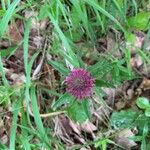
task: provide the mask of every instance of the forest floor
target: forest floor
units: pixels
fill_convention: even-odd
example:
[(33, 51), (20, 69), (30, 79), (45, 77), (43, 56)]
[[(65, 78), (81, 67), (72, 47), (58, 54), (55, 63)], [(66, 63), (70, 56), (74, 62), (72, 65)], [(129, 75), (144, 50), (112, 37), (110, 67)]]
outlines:
[(22, 1), (18, 0), (1, 0), (0, 7), (0, 111), (0, 149), (8, 150), (104, 150), (150, 150), (150, 49), (150, 1), (146, 0), (99, 0), (101, 1), (93, 0), (26, 0)]

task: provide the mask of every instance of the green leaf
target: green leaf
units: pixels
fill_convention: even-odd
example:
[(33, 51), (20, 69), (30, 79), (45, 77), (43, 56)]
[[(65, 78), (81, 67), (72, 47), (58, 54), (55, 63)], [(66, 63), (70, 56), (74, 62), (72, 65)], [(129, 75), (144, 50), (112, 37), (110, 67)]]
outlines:
[(135, 120), (138, 116), (138, 113), (132, 110), (128, 110), (124, 111), (125, 110), (118, 112), (114, 112), (111, 117), (111, 126), (112, 126), (116, 129), (121, 128), (125, 128), (130, 127)]
[(150, 12), (141, 12), (136, 15), (136, 16), (128, 18), (128, 25), (133, 28), (140, 30), (144, 30), (144, 31), (148, 30), (148, 29), (150, 26)]
[(86, 9), (84, 1), (77, 1), (75, 0), (71, 1), (73, 5), (78, 17), (74, 17), (77, 18), (79, 18), (81, 21), (81, 26), (79, 22), (78, 26), (81, 28), (82, 28), (82, 25), (85, 30), (87, 35), (93, 42), (94, 43), (96, 39), (94, 38), (96, 38), (94, 34), (94, 32), (92, 28), (91, 23), (88, 17), (87, 11), (87, 7)]
[(0, 72), (4, 86), (8, 88), (9, 88), (9, 84), (6, 78), (5, 73), (3, 66), (1, 55), (0, 56)]
[(38, 131), (40, 135), (41, 143), (42, 141), (44, 145), (42, 146), (44, 146), (48, 149), (51, 149), (51, 143), (49, 142), (49, 138), (46, 131), (45, 132), (45, 128), (44, 128), (42, 120), (40, 116), (39, 108), (37, 102), (36, 92), (36, 88), (32, 86), (30, 89), (31, 106), (32, 108), (34, 120), (37, 127), (37, 131)]
[(79, 67), (79, 63), (75, 54), (71, 48), (70, 44), (69, 44), (68, 40), (64, 34), (58, 23), (50, 12), (47, 10), (49, 13), (49, 17), (51, 20), (51, 21), (53, 24), (57, 33), (58, 33), (59, 37), (61, 40), (66, 50), (67, 51), (61, 50), (63, 51), (60, 51), (63, 55), (65, 59), (75, 67)]
[(7, 10), (6, 11), (3, 17), (0, 21), (0, 36), (4, 36), (3, 35), (5, 32), (7, 28), (9, 22), (15, 10), (15, 9), (19, 3), (21, 1), (19, 0), (14, 0)]
[(145, 114), (148, 118), (149, 116), (150, 118), (150, 107), (148, 107), (147, 109), (146, 107)]
[(149, 117), (146, 117), (145, 114), (140, 114), (135, 123), (139, 130), (139, 132), (142, 132), (145, 125), (146, 124), (148, 124), (150, 127), (150, 121)]
[(73, 102), (75, 98), (68, 93), (63, 94), (57, 101), (56, 99), (56, 101), (52, 106), (52, 107), (54, 110), (63, 105), (63, 104), (67, 104), (68, 102), (68, 104)]
[(98, 140), (95, 144), (95, 147), (97, 148), (99, 148), (97, 147), (102, 148), (102, 150), (106, 150), (107, 146), (107, 139), (102, 139)]
[(16, 137), (17, 123), (18, 117), (19, 109), (21, 106), (21, 100), (19, 99), (18, 101), (14, 101), (13, 106), (13, 111), (14, 109), (13, 114), (12, 123), (10, 131), (10, 140), (9, 147), (11, 150), (15, 150), (16, 145), (15, 142), (17, 140)]
[(7, 102), (10, 98), (16, 91), (14, 89), (14, 91), (5, 86), (0, 86), (0, 104), (4, 103), (2, 102)]
[(98, 4), (96, 4), (96, 2), (89, 0), (84, 0), (85, 2), (97, 10), (105, 16), (107, 17), (112, 21), (125, 33), (125, 30), (115, 17), (113, 16), (104, 9)]
[(10, 150), (6, 147), (7, 146), (3, 144), (1, 140), (0, 142), (0, 149), (3, 150)]
[(131, 43), (134, 43), (136, 39), (136, 37), (133, 33), (127, 32), (126, 31), (125, 36), (127, 41)]
[(113, 85), (111, 82), (101, 79), (96, 79), (95, 81), (95, 85), (99, 87), (114, 87), (114, 83)]
[(79, 27), (80, 27), (81, 19), (81, 17), (76, 17), (80, 15), (78, 15), (79, 13), (75, 7), (73, 7), (71, 11), (71, 19), (73, 26), (75, 29)]
[(1, 17), (5, 14), (5, 10), (1, 10), (0, 8), (0, 17)]
[(74, 101), (74, 103), (67, 109), (69, 117), (75, 121), (75, 122), (79, 122), (80, 123), (84, 122), (89, 119), (90, 114), (89, 113), (89, 109), (90, 111), (89, 105), (84, 104), (87, 103), (87, 100), (81, 100), (83, 101), (78, 102), (80, 101)]
[(90, 73), (91, 71), (92, 76), (96, 78), (102, 78), (104, 76), (113, 69), (113, 67), (109, 61), (105, 59), (101, 59), (100, 61), (93, 65), (88, 67), (87, 69)]
[(146, 137), (148, 134), (149, 129), (149, 125), (145, 122), (144, 128), (143, 128), (142, 141), (141, 146), (141, 150), (146, 150), (147, 148), (147, 144)]
[(42, 5), (40, 9), (39, 16), (38, 15), (39, 20), (42, 20), (46, 18), (47, 16), (48, 18), (48, 12), (46, 11), (50, 8), (49, 7), (48, 5)]
[(84, 33), (83, 32), (80, 28), (79, 29), (73, 30), (72, 29), (70, 34), (70, 31), (65, 32), (65, 36), (72, 40), (72, 41), (76, 42), (80, 40)]
[[(20, 139), (22, 144), (24, 148), (24, 150), (31, 150), (29, 142), (30, 141), (29, 137), (28, 132), (26, 129), (22, 128), (21, 129), (21, 134), (19, 138)], [(22, 114), (21, 121), (21, 125), (26, 127), (27, 125), (28, 127), (28, 121), (26, 115), (26, 113), (24, 109), (21, 109), (20, 113)], [(24, 94), (24, 90), (22, 90), (23, 92)], [(22, 105), (23, 107), (23, 104)]]
[(6, 57), (10, 55), (12, 54), (10, 53), (13, 53), (17, 48), (17, 46), (13, 46), (15, 47), (10, 47), (6, 49), (0, 49), (0, 53), (1, 57)]
[(68, 75), (70, 71), (68, 71), (70, 70), (65, 67), (60, 63), (56, 61), (51, 61), (53, 60), (47, 62), (51, 65), (58, 71), (62, 74), (64, 75)]
[(138, 135), (140, 136), (135, 136), (129, 137), (129, 139), (135, 141), (135, 142), (139, 142), (142, 141), (142, 136)]
[(136, 102), (137, 106), (142, 109), (147, 109), (145, 108), (149, 107), (150, 104), (149, 103), (148, 99), (144, 97), (139, 97)]
[(141, 136), (146, 137), (148, 135), (149, 131), (149, 127), (148, 123), (145, 122), (145, 124), (143, 130), (143, 135)]

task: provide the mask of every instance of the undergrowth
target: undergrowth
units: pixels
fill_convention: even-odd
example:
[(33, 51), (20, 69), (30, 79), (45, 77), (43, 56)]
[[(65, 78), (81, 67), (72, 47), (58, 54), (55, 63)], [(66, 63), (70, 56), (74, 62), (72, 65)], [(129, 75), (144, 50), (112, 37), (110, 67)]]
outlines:
[[(150, 148), (149, 137), (149, 118), (150, 110), (148, 99), (141, 97), (137, 98), (136, 103), (133, 108), (117, 111), (109, 106), (105, 98), (106, 94), (104, 88), (114, 89), (120, 86), (127, 81), (131, 81), (142, 78), (142, 75), (131, 66), (132, 54), (131, 49), (135, 49), (138, 56), (143, 62), (143, 67), (147, 68), (147, 65), (150, 64), (150, 53), (146, 50), (150, 36), (149, 11), (150, 1), (142, 0), (69, 0), (46, 0), (42, 1), (38, 0), (27, 0), (23, 1), (17, 0), (1, 0), (0, 11), (0, 35), (1, 39), (10, 43), (8, 47), (0, 45), (0, 73), (1, 77), (0, 94), (0, 106), (3, 110), (0, 114), (0, 119), (4, 121), (4, 116), (10, 113), (11, 123), (9, 134), (9, 140), (6, 145), (0, 140), (0, 149), (5, 149), (16, 150), (23, 149), (27, 150), (36, 149), (51, 149), (66, 150), (67, 145), (55, 131), (57, 125), (56, 121), (58, 116), (65, 116), (75, 122), (81, 124), (88, 121), (92, 121), (97, 123), (97, 129), (102, 135), (97, 134), (95, 139), (90, 140), (86, 135), (84, 144), (80, 142), (71, 149), (80, 149), (83, 147), (91, 147), (91, 149), (103, 149), (101, 150), (111, 149), (112, 144), (115, 149), (125, 149), (115, 141), (115, 135), (122, 130), (127, 128), (130, 129), (137, 127), (139, 132), (136, 136), (130, 137), (130, 140), (138, 142), (139, 149), (146, 150)], [(79, 100), (66, 90), (66, 78), (71, 73), (74, 68), (81, 68), (89, 73), (94, 80), (94, 84), (91, 92), (89, 96)], [(24, 79), (21, 83), (10, 83), (8, 76), (8, 71), (5, 64), (12, 56), (17, 55), (17, 51), (23, 51), (20, 60), (22, 64)], [(8, 30), (11, 24), (16, 27), (14, 33), (20, 30), (17, 26), (17, 20), (21, 21), (23, 25), (22, 39), (16, 42), (12, 42), (14, 37), (9, 34)], [(31, 45), (34, 25), (39, 35), (43, 37), (42, 46), (33, 50)], [(145, 32), (146, 39), (142, 48), (135, 47), (136, 35), (136, 31)], [(101, 47), (102, 44), (107, 44), (100, 39), (110, 38), (111, 35), (114, 41), (113, 45), (107, 50)], [(103, 115), (102, 120), (95, 121), (93, 115), (95, 110), (97, 110), (103, 106)], [(43, 30), (37, 28), (36, 23), (46, 21), (46, 28)], [(43, 70), (45, 62), (45, 67), (50, 69)], [(113, 130), (111, 135), (106, 133)]]

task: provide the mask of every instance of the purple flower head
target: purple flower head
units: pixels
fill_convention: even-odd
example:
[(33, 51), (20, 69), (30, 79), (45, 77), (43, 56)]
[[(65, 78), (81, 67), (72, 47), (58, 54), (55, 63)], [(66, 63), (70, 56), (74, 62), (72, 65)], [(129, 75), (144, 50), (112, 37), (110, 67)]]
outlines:
[(94, 82), (94, 80), (91, 76), (90, 73), (83, 69), (79, 68), (80, 69), (73, 69), (68, 77), (66, 77), (66, 81), (65, 79), (67, 86), (67, 91), (77, 98), (78, 99), (82, 99), (86, 97), (90, 96)]

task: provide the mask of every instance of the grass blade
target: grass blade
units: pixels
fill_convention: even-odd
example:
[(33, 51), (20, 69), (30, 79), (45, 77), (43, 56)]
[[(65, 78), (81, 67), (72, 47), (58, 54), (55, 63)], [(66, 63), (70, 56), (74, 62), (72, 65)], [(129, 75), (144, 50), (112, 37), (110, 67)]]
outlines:
[(40, 116), (39, 109), (37, 102), (35, 91), (35, 87), (32, 86), (30, 91), (30, 95), (32, 108), (33, 113), (35, 122), (39, 133), (40, 133), (41, 138), (40, 139), (44, 142), (42, 143), (46, 146), (44, 147), (51, 148), (51, 146), (50, 146), (48, 137), (43, 126), (43, 124)]
[(67, 39), (61, 30), (57, 22), (51, 14), (49, 11), (49, 17), (51, 20), (55, 28), (59, 35), (60, 39), (61, 39), (63, 44), (67, 50), (65, 53), (64, 51), (62, 52), (70, 58), (68, 61), (75, 67), (79, 67), (79, 64), (77, 59), (73, 51), (72, 51)]
[(64, 75), (68, 75), (70, 71), (69, 72), (68, 68), (66, 68), (60, 63), (59, 62), (50, 60), (50, 61), (47, 62), (51, 65), (62, 74)]
[(19, 4), (20, 0), (14, 0), (12, 4), (10, 6), (6, 12), (4, 16), (0, 22), (0, 37), (4, 34), (7, 28), (8, 24), (10, 20), (17, 5)]
[(28, 108), (30, 96), (29, 95), (29, 90), (31, 82), (30, 79), (30, 73), (28, 71), (28, 43), (30, 28), (31, 24), (31, 20), (29, 19), (25, 25), (24, 41), (22, 42), (24, 42), (23, 45), (23, 53), (24, 65), (26, 76), (25, 91), (25, 97), (27, 108), (26, 107), (27, 111), (27, 116), (29, 124), (32, 126), (30, 120), (30, 118)]
[(93, 1), (89, 0), (84, 0), (84, 1), (94, 8), (101, 12), (102, 14), (106, 16), (115, 23), (116, 23), (116, 26), (117, 24), (119, 28), (125, 33), (125, 30), (122, 26), (117, 20), (118, 19), (116, 19), (110, 14), (100, 6)]
[(4, 86), (9, 88), (9, 84), (5, 76), (5, 74), (2, 61), (1, 54), (0, 52), (0, 70), (2, 78), (2, 79)]
[(17, 125), (18, 115), (19, 109), (21, 106), (21, 101), (19, 98), (19, 100), (14, 102), (13, 105), (13, 111), (14, 109), (13, 114), (12, 125), (10, 131), (10, 142), (9, 147), (11, 150), (15, 150), (15, 146), (16, 134)]

